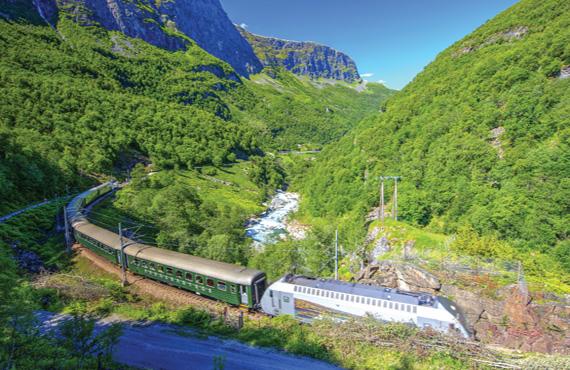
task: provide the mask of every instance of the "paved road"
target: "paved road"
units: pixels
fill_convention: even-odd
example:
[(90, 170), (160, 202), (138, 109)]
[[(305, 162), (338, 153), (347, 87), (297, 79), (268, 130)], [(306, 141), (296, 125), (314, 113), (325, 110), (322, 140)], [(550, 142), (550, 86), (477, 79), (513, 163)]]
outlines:
[[(203, 338), (191, 329), (156, 323), (145, 325), (138, 324), (131, 322), (125, 322), (124, 332), (114, 352), (114, 359), (118, 362), (137, 367), (155, 369), (213, 369), (215, 356), (223, 358), (224, 370), (279, 370), (296, 369), (331, 370), (339, 368), (327, 363), (304, 357), (296, 356), (272, 349), (252, 347), (236, 341), (213, 337)], [(67, 316), (42, 311), (37, 314), (43, 332), (48, 332), (56, 328)], [(97, 323), (97, 330), (101, 330), (112, 321), (103, 320)]]

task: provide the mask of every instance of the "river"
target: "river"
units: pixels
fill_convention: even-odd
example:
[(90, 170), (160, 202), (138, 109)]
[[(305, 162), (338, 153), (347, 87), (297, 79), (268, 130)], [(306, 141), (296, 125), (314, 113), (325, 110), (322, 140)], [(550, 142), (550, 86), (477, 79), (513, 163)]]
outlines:
[(250, 220), (246, 226), (246, 235), (253, 239), (257, 248), (261, 248), (265, 245), (275, 243), (280, 240), (287, 238), (288, 234), (286, 221), (288, 216), (292, 213), (298, 210), (299, 204), (299, 195), (296, 193), (282, 191), (278, 191), (271, 200), (266, 211), (257, 217)]

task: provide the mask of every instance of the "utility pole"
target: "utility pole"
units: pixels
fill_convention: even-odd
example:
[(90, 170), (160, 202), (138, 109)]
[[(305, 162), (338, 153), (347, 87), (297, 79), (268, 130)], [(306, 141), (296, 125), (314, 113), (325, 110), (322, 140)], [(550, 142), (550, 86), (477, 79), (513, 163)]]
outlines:
[(382, 226), (384, 223), (384, 177), (381, 177), (381, 181), (380, 198), (380, 210), (379, 219), (381, 220)]
[[(119, 223), (118, 226), (120, 242), (120, 257), (119, 255), (121, 265), (122, 273), (122, 285), (124, 288), (127, 284), (127, 271), (126, 273), (127, 265), (127, 257), (125, 252), (125, 248), (132, 244), (136, 244), (136, 241), (132, 241), (127, 243), (125, 243), (123, 234), (125, 230), (136, 228), (133, 234), (137, 233), (141, 226), (135, 226), (128, 228), (122, 228), (122, 223)], [(131, 237), (135, 239), (135, 236)]]
[(401, 178), (398, 176), (380, 176), (380, 182), (381, 180), (380, 189), (380, 205), (379, 218), (383, 226), (384, 220), (384, 209), (385, 205), (384, 192), (384, 184), (385, 180), (389, 180), (394, 179), (394, 193), (392, 201), (392, 210), (391, 214), (393, 219), (397, 221), (397, 208), (398, 202), (397, 204), (398, 199), (397, 186), (398, 180)]
[(119, 223), (119, 227), (120, 247), (120, 256), (122, 272), (122, 286), (125, 287), (127, 278), (126, 275), (126, 256), (124, 252), (124, 250), (126, 246), (123, 239), (123, 234), (122, 225), (123, 224)]
[(64, 231), (66, 247), (67, 254), (71, 254), (71, 237), (70, 232), (69, 223), (67, 215), (67, 210), (65, 204), (63, 208), (64, 224)]
[(338, 280), (339, 276), (338, 278), (338, 227), (335, 232), (335, 280)]
[(397, 220), (397, 202), (398, 196), (397, 189), (397, 185), (399, 177), (394, 177), (394, 198), (393, 202), (394, 210), (393, 214), (394, 216), (394, 220), (398, 221)]

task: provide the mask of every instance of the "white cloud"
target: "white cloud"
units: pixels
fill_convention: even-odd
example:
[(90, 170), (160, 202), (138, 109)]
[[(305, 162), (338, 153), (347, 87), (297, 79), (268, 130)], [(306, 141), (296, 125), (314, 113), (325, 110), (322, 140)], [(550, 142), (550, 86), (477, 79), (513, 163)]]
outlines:
[(245, 23), (241, 23), (239, 26), (244, 29), (248, 28), (248, 25)]
[(368, 78), (374, 76), (374, 73), (366, 73), (359, 75), (363, 78)]
[(382, 84), (386, 85), (386, 81), (381, 79), (376, 82)]

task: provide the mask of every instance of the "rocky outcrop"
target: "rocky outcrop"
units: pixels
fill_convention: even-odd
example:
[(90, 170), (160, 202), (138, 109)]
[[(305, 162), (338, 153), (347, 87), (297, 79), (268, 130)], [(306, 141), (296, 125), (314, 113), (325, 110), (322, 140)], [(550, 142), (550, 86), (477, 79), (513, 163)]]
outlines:
[(384, 261), (376, 265), (369, 265), (358, 274), (356, 280), (360, 283), (447, 296), (455, 302), (461, 309), (475, 338), (481, 342), (526, 351), (550, 353), (570, 354), (570, 307), (567, 303), (536, 303), (528, 293), (517, 285), (511, 285), (500, 289), (493, 298), (476, 289), (470, 290), (444, 283), (432, 274), (411, 264)]
[(426, 271), (412, 265), (403, 263), (396, 263), (389, 261), (383, 261), (377, 264), (367, 266), (358, 276), (356, 280), (360, 283), (372, 285), (379, 285), (385, 287), (395, 288), (407, 291), (411, 291), (424, 292), (434, 294), (441, 289), (441, 285), (437, 277)]
[[(219, 0), (194, 0), (190, 1), (178, 0), (163, 1), (143, 0), (56, 0), (59, 12), (81, 25), (88, 26), (99, 25), (109, 30), (119, 31), (127, 36), (141, 39), (153, 45), (173, 51), (183, 49), (189, 44), (194, 42), (206, 51), (231, 65), (240, 75), (247, 76), (252, 73), (259, 72), (263, 66), (254, 53), (251, 46), (235, 28), (220, 4)], [(55, 0), (35, 0), (46, 5)]]
[(529, 295), (521, 291), (518, 286), (507, 286), (499, 291), (497, 299), (492, 299), (479, 294), (448, 285), (443, 285), (441, 291), (445, 295), (452, 297), (464, 313), (477, 339), (484, 343), (499, 345), (520, 350), (536, 352), (570, 354), (570, 306), (554, 303), (548, 303), (542, 304), (534, 303)]
[(496, 44), (502, 42), (510, 42), (522, 39), (529, 32), (529, 28), (526, 26), (516, 26), (494, 34), (487, 38), (484, 42), (479, 45), (474, 45), (464, 44), (460, 46), (459, 50), (453, 51), (452, 56), (456, 58), (462, 55), (467, 54), (480, 49), (486, 46)]
[(266, 66), (280, 66), (298, 75), (304, 75), (313, 78), (322, 78), (347, 81), (348, 82), (360, 81), (361, 79), (354, 61), (347, 55), (330, 47), (312, 42), (305, 42), (293, 41), (261, 36), (253, 34), (238, 26), (237, 28), (253, 47), (256, 54), (261, 61)]
[(560, 79), (563, 79), (570, 78), (570, 65), (569, 65), (562, 67), (558, 75), (559, 80)]

